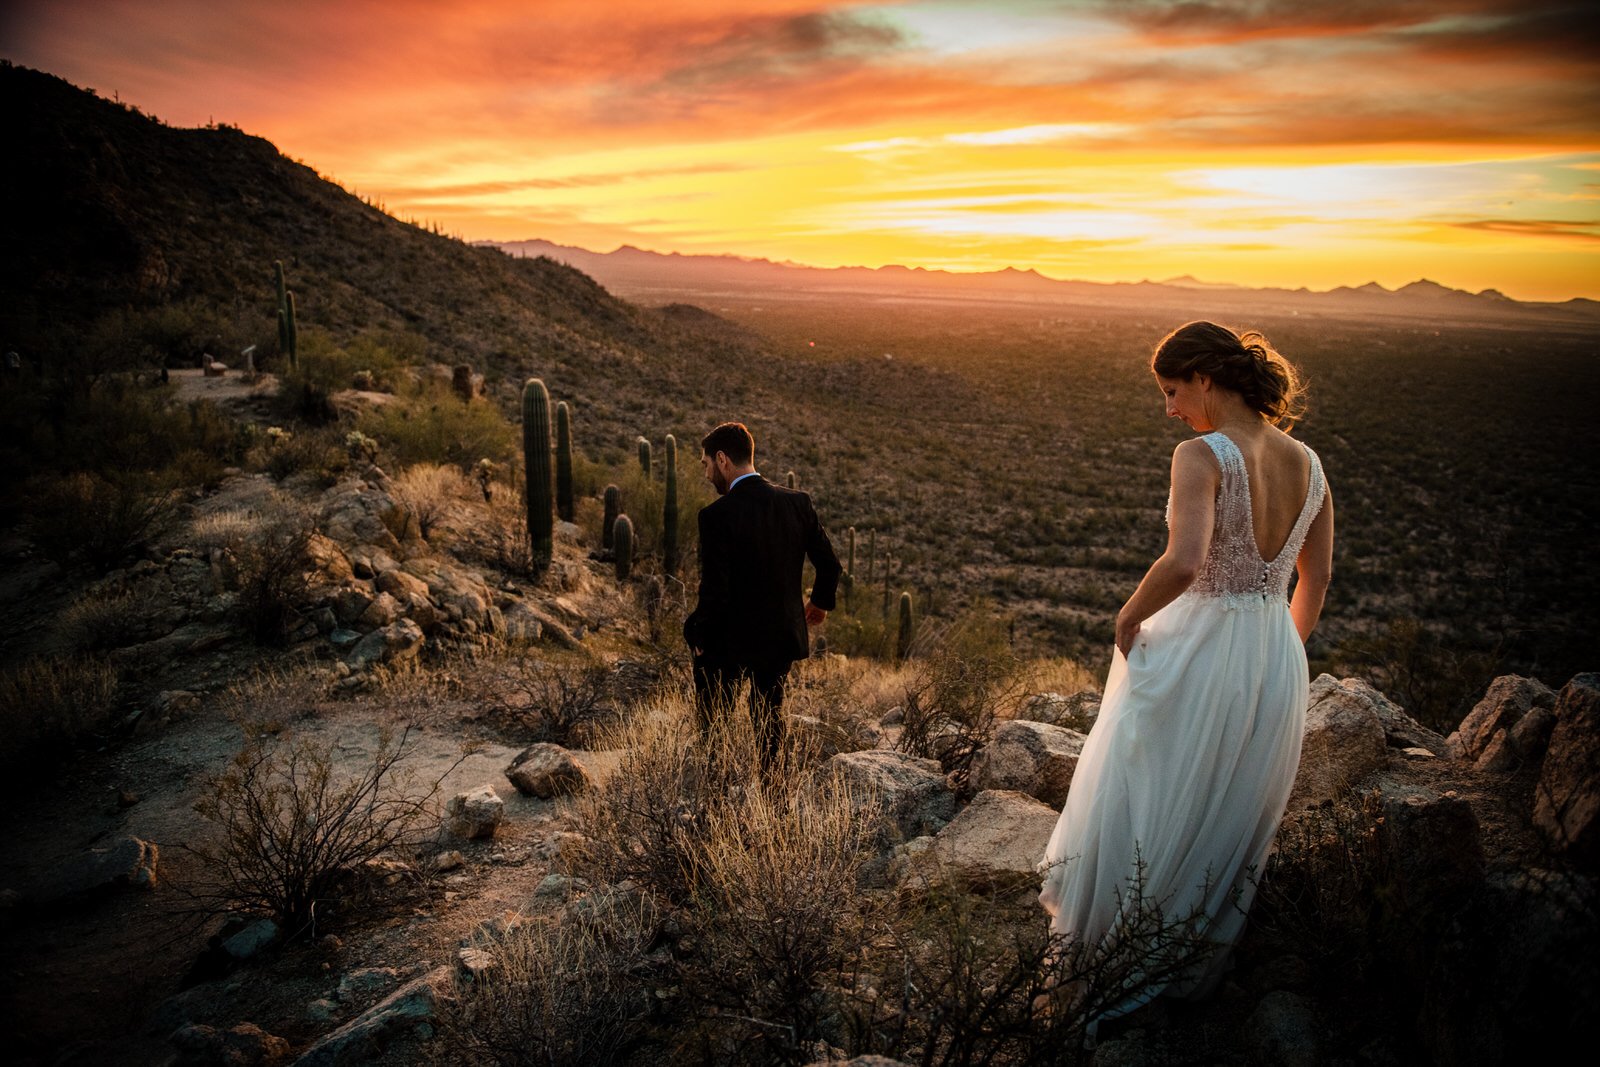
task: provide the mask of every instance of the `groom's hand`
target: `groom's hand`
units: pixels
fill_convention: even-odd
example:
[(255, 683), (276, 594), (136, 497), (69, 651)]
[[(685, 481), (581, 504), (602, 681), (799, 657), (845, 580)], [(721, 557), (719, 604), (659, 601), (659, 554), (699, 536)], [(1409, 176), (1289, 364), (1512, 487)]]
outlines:
[(825, 610), (808, 601), (805, 610), (805, 619), (808, 627), (815, 627), (819, 625), (826, 619), (828, 612)]

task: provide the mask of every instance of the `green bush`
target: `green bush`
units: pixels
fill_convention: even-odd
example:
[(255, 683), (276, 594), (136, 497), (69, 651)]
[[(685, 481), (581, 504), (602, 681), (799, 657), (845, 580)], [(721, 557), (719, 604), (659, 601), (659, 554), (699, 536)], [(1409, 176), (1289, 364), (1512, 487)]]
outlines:
[(437, 387), (363, 413), (357, 424), (361, 431), (377, 439), (400, 467), (425, 463), (453, 465), (466, 472), (484, 457), (500, 464), (509, 461), (517, 438), (513, 428), (494, 404), (481, 400), (466, 402), (443, 387)]

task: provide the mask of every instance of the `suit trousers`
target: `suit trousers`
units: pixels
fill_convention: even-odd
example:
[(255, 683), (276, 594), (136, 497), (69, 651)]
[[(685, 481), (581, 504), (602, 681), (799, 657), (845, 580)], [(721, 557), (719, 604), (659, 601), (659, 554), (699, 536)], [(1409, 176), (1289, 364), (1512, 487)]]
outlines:
[(697, 716), (702, 735), (708, 732), (717, 713), (733, 708), (741, 683), (749, 681), (749, 712), (754, 730), (762, 771), (769, 770), (777, 756), (784, 734), (782, 707), (790, 661), (765, 664), (732, 663), (702, 656), (695, 658), (693, 667)]

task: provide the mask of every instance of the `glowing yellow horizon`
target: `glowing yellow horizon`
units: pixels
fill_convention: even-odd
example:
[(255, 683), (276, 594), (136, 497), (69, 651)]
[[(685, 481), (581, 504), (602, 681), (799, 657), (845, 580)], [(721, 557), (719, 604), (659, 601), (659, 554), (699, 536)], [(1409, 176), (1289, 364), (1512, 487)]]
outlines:
[(1320, 289), (1375, 281), (1392, 288), (1420, 278), (1527, 299), (1600, 298), (1600, 141), (1586, 93), (1600, 67), (1557, 4), (1422, 2), (1391, 13), (1221, 4), (918, 0), (902, 3), (615, 2), (600, 10), (571, 0), (468, 0), (442, 13), (420, 0), (340, 4), (293, 12), (230, 0), (124, 1), (114, 21), (67, 5), (23, 4), (9, 57), (132, 101), (176, 125), (233, 122), (403, 215), (429, 220), (472, 240), (542, 239), (604, 251), (624, 243), (660, 251), (739, 255), (827, 266), (898, 264), (959, 271), (1029, 268), (1051, 277), (1116, 282), (1190, 275), (1205, 281)]

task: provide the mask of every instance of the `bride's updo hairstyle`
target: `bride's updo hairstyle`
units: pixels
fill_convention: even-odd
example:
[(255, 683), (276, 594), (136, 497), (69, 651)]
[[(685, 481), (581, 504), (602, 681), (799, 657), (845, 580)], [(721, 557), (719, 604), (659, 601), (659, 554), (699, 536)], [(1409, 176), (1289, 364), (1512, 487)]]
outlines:
[(1156, 346), (1151, 363), (1152, 371), (1164, 378), (1187, 381), (1197, 374), (1207, 375), (1218, 385), (1238, 393), (1247, 405), (1275, 425), (1287, 429), (1304, 413), (1305, 388), (1296, 369), (1256, 330), (1241, 335), (1209, 321), (1194, 321), (1173, 330)]

